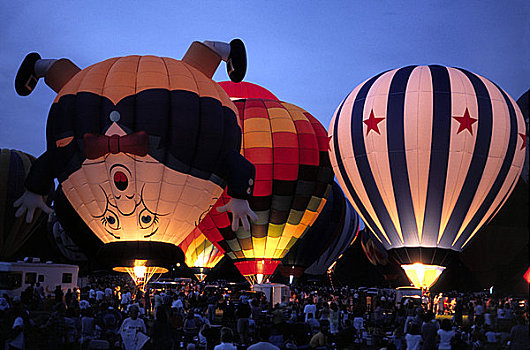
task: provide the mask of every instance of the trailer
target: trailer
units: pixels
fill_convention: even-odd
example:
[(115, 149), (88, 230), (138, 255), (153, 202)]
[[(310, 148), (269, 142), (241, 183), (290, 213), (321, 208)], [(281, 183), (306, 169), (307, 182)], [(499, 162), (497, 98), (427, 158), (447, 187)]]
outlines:
[(10, 297), (20, 296), (27, 287), (34, 286), (38, 283), (42, 286), (46, 295), (51, 294), (55, 291), (56, 286), (60, 286), (64, 294), (68, 289), (72, 290), (77, 287), (79, 267), (77, 265), (59, 264), (55, 264), (51, 262), (41, 263), (39, 259), (32, 258), (28, 258), (23, 261), (11, 262), (0, 262), (0, 295), (6, 294)]

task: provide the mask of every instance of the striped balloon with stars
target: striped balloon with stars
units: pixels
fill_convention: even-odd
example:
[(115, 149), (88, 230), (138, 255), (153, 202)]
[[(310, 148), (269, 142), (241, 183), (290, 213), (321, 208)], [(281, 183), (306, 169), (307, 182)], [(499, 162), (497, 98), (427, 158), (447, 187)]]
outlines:
[(443, 265), (443, 252), (460, 252), (479, 229), (491, 219), (506, 200), (517, 182), (525, 158), (526, 130), (522, 114), (513, 99), (491, 81), (463, 69), (432, 65), (428, 66), (410, 66), (381, 73), (356, 87), (341, 103), (330, 124), (330, 157), (337, 178), (349, 199), (366, 224), (386, 248), (395, 250), (401, 263), (433, 263)]

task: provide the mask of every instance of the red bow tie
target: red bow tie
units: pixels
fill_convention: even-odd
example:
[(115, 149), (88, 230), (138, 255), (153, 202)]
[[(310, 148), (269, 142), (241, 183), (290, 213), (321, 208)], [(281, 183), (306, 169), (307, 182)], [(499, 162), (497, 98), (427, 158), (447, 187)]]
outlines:
[(87, 133), (83, 136), (85, 155), (87, 159), (95, 159), (110, 153), (115, 154), (122, 152), (141, 156), (145, 156), (148, 152), (148, 136), (145, 131), (141, 131), (135, 133), (123, 136), (115, 135), (110, 136)]

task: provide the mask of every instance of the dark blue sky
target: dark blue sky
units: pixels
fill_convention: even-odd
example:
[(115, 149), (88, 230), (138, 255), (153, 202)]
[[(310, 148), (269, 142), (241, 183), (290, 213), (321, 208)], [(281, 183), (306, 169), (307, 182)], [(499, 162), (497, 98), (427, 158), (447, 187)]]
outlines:
[[(193, 40), (230, 40), (236, 37), (243, 39), (247, 46), (249, 65), (246, 80), (266, 87), (281, 99), (295, 104), (309, 111), (328, 128), (332, 114), (343, 98), (358, 84), (381, 71), (411, 64), (439, 64), (462, 67), (484, 76), (495, 82), (516, 99), (530, 87), (530, 0), (483, 1), (262, 1), (85, 1), (16, 1), (0, 0), (0, 99), (1, 107), (0, 148), (16, 148), (37, 156), (44, 151), (46, 117), (55, 94), (41, 82), (35, 92), (27, 97), (18, 97), (14, 91), (13, 80), (21, 60), (28, 52), (37, 51), (44, 57), (53, 58), (67, 57), (82, 68), (110, 57), (134, 54), (149, 54), (181, 58)], [(215, 75), (215, 80), (227, 80), (225, 68), (221, 67)]]

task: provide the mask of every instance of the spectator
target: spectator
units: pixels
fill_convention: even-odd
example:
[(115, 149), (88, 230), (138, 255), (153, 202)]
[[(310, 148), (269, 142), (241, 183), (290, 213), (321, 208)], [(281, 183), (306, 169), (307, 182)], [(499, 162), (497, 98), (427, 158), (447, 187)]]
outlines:
[(25, 349), (24, 328), (24, 321), (22, 313), (24, 311), (19, 310), (15, 319), (13, 323), (9, 337), (7, 343), (6, 350)]
[(329, 322), (330, 326), (330, 333), (334, 335), (338, 333), (339, 329), (340, 315), (337, 304), (333, 301), (330, 306)]
[(452, 329), (451, 322), (447, 319), (442, 320), (442, 321), (440, 329), (438, 331), (439, 338), (440, 340), (438, 348), (440, 350), (451, 350), (451, 340), (455, 335), (455, 331)]
[(79, 341), (82, 349), (88, 348), (88, 345), (91, 340), (96, 339), (96, 327), (95, 320), (92, 314), (92, 310), (88, 309), (83, 309), (81, 312), (81, 333)]
[(221, 330), (221, 334), (220, 338), (221, 342), (220, 344), (215, 346), (213, 350), (237, 350), (237, 347), (233, 344), (234, 338), (233, 331), (229, 328), (224, 326)]
[(437, 338), (439, 327), (440, 329), (438, 322), (435, 320), (434, 315), (431, 311), (427, 311), (424, 317), (424, 321), (422, 325), (421, 330), (423, 345), (422, 350), (435, 350), (437, 347)]
[(510, 340), (510, 350), (521, 350), (525, 349), (526, 350), (530, 349), (530, 341), (528, 325), (526, 325), (522, 316), (518, 316), (516, 319), (516, 324), (511, 329), (509, 338)]
[(317, 319), (313, 318), (313, 315), (311, 314), (307, 314), (308, 318), (306, 322), (306, 324), (308, 324), (310, 328), (313, 333), (319, 330), (320, 328), (320, 323)]
[(251, 309), (247, 302), (242, 302), (238, 307), (236, 312), (237, 324), (237, 331), (240, 337), (241, 344), (247, 344), (248, 340), (249, 332), (249, 318), (251, 314)]
[(321, 328), (311, 339), (309, 345), (311, 348), (315, 348), (324, 347), (328, 346), (328, 335), (329, 337), (328, 329), (325, 327), (321, 327)]
[(407, 346), (406, 350), (420, 350), (421, 346), (422, 336), (420, 335), (420, 331), (419, 326), (415, 323), (410, 323), (412, 324), (408, 327), (408, 331), (405, 337), (406, 342)]
[(316, 316), (316, 311), (317, 311), (312, 298), (309, 298), (304, 308), (305, 320), (307, 322), (309, 313), (310, 314), (312, 314), (312, 317), (315, 318)]
[(281, 349), (277, 346), (271, 343), (269, 340), (270, 333), (269, 328), (264, 328), (260, 334), (260, 342), (258, 342), (252, 345), (247, 348), (249, 350), (279, 350)]
[(174, 344), (173, 339), (171, 328), (168, 322), (167, 314), (165, 308), (159, 308), (156, 312), (155, 320), (151, 330), (151, 340), (154, 349), (159, 350), (169, 350), (173, 349)]
[(129, 350), (141, 348), (147, 341), (149, 338), (145, 334), (147, 333), (145, 324), (143, 320), (138, 317), (139, 311), (137, 307), (131, 307), (129, 311), (129, 317), (124, 320), (120, 328), (119, 333), (122, 339), (123, 344), (126, 350)]

